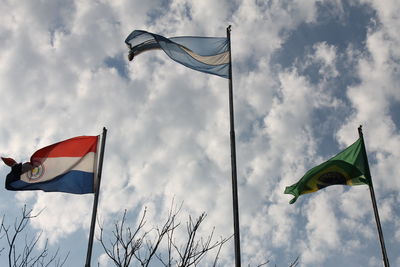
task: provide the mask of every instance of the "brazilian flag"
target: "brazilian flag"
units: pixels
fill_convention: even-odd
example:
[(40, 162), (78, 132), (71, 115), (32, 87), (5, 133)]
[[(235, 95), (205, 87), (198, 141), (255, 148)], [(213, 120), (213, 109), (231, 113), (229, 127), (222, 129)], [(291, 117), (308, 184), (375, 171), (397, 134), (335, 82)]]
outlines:
[(328, 186), (337, 184), (344, 185), (358, 185), (365, 184), (370, 185), (369, 169), (362, 138), (359, 138), (356, 142), (332, 158), (308, 171), (297, 183), (287, 187), (284, 192), (286, 194), (291, 194), (295, 197), (290, 201), (290, 205), (294, 203), (300, 195), (314, 192)]

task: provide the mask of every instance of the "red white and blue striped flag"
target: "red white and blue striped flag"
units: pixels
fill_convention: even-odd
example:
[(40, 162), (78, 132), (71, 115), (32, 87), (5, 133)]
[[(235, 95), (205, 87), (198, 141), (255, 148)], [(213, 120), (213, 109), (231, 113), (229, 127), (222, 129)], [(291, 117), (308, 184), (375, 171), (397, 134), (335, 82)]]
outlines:
[(31, 157), (30, 162), (22, 164), (10, 158), (1, 158), (5, 163), (12, 168), (6, 179), (6, 189), (15, 191), (24, 190), (42, 190), (48, 192), (62, 192), (78, 194), (94, 193), (95, 175), (97, 168), (97, 156), (99, 136), (79, 136), (43, 148), (35, 152)]

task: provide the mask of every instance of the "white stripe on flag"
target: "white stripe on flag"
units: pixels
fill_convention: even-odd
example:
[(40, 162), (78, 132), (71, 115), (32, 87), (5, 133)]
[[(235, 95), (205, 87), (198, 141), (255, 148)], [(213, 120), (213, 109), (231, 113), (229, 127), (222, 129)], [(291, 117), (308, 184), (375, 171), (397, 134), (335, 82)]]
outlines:
[(183, 46), (180, 46), (182, 49), (195, 59), (205, 64), (212, 65), (219, 65), (228, 64), (229, 62), (229, 51), (224, 52), (220, 54), (209, 56), (202, 56), (197, 54)]
[(66, 173), (70, 171), (80, 171), (92, 173), (94, 172), (94, 164), (96, 153), (90, 152), (82, 157), (61, 157), (47, 158), (43, 161), (42, 165), (36, 168), (21, 175), (21, 180), (28, 183), (34, 183), (48, 181), (58, 176)]

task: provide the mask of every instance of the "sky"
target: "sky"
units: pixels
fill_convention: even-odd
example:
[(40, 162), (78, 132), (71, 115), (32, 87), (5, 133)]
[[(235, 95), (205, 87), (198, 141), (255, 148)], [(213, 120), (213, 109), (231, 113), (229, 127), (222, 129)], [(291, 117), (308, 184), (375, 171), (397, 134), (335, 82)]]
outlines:
[[(226, 36), (226, 28), (231, 24), (233, 74), (242, 264), (254, 266), (270, 259), (270, 266), (286, 266), (299, 256), (300, 266), (382, 266), (382, 258), (368, 186), (331, 186), (315, 193), (301, 196), (294, 205), (289, 205), (291, 195), (283, 194), (285, 187), (297, 182), (307, 170), (328, 159), (358, 139), (357, 127), (362, 124), (388, 256), (392, 266), (400, 265), (400, 196), (400, 164), (400, 37), (399, 0), (349, 0), (286, 0), (282, 1), (242, 0), (200, 1), (178, 0), (100, 0), (94, 1), (34, 0), (0, 0), (0, 155), (12, 157), (19, 161), (27, 161), (35, 150), (56, 142), (79, 135), (99, 135), (105, 126), (108, 131), (98, 213), (99, 222), (108, 230), (127, 209), (129, 222), (134, 224), (146, 206), (148, 211), (147, 224), (156, 226), (163, 222), (172, 202), (183, 203), (180, 218), (184, 225), (188, 217), (208, 213), (200, 232), (204, 237), (215, 227), (215, 237), (230, 237), (233, 233), (229, 133), (228, 80), (189, 69), (173, 61), (162, 51), (145, 52), (129, 62), (124, 41), (130, 32), (140, 29), (166, 36)], [(62, 255), (70, 252), (66, 266), (84, 266), (93, 196), (38, 192), (13, 192), (3, 189), (0, 195), (0, 212), (11, 225), (25, 204), (35, 212), (44, 211), (29, 223), (29, 234), (36, 235), (42, 231), (42, 246), (47, 238), (52, 252), (59, 247)], [(234, 266), (233, 238), (222, 248), (220, 266)], [(92, 266), (112, 266), (95, 240)], [(5, 178), (10, 168), (3, 164), (0, 168), (0, 176)], [(3, 251), (0, 257), (4, 265), (6, 255)], [(206, 258), (203, 266), (210, 264)]]

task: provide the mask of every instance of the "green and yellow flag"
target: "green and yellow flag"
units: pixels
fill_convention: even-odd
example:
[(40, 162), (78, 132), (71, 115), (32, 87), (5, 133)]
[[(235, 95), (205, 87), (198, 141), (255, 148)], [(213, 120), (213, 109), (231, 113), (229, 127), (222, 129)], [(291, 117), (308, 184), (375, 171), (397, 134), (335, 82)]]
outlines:
[(370, 180), (365, 152), (363, 141), (360, 137), (356, 142), (332, 158), (308, 171), (297, 183), (287, 187), (284, 192), (286, 194), (291, 194), (295, 197), (290, 201), (290, 205), (294, 203), (300, 195), (314, 192), (325, 187), (336, 184), (349, 185), (353, 185), (370, 184)]

